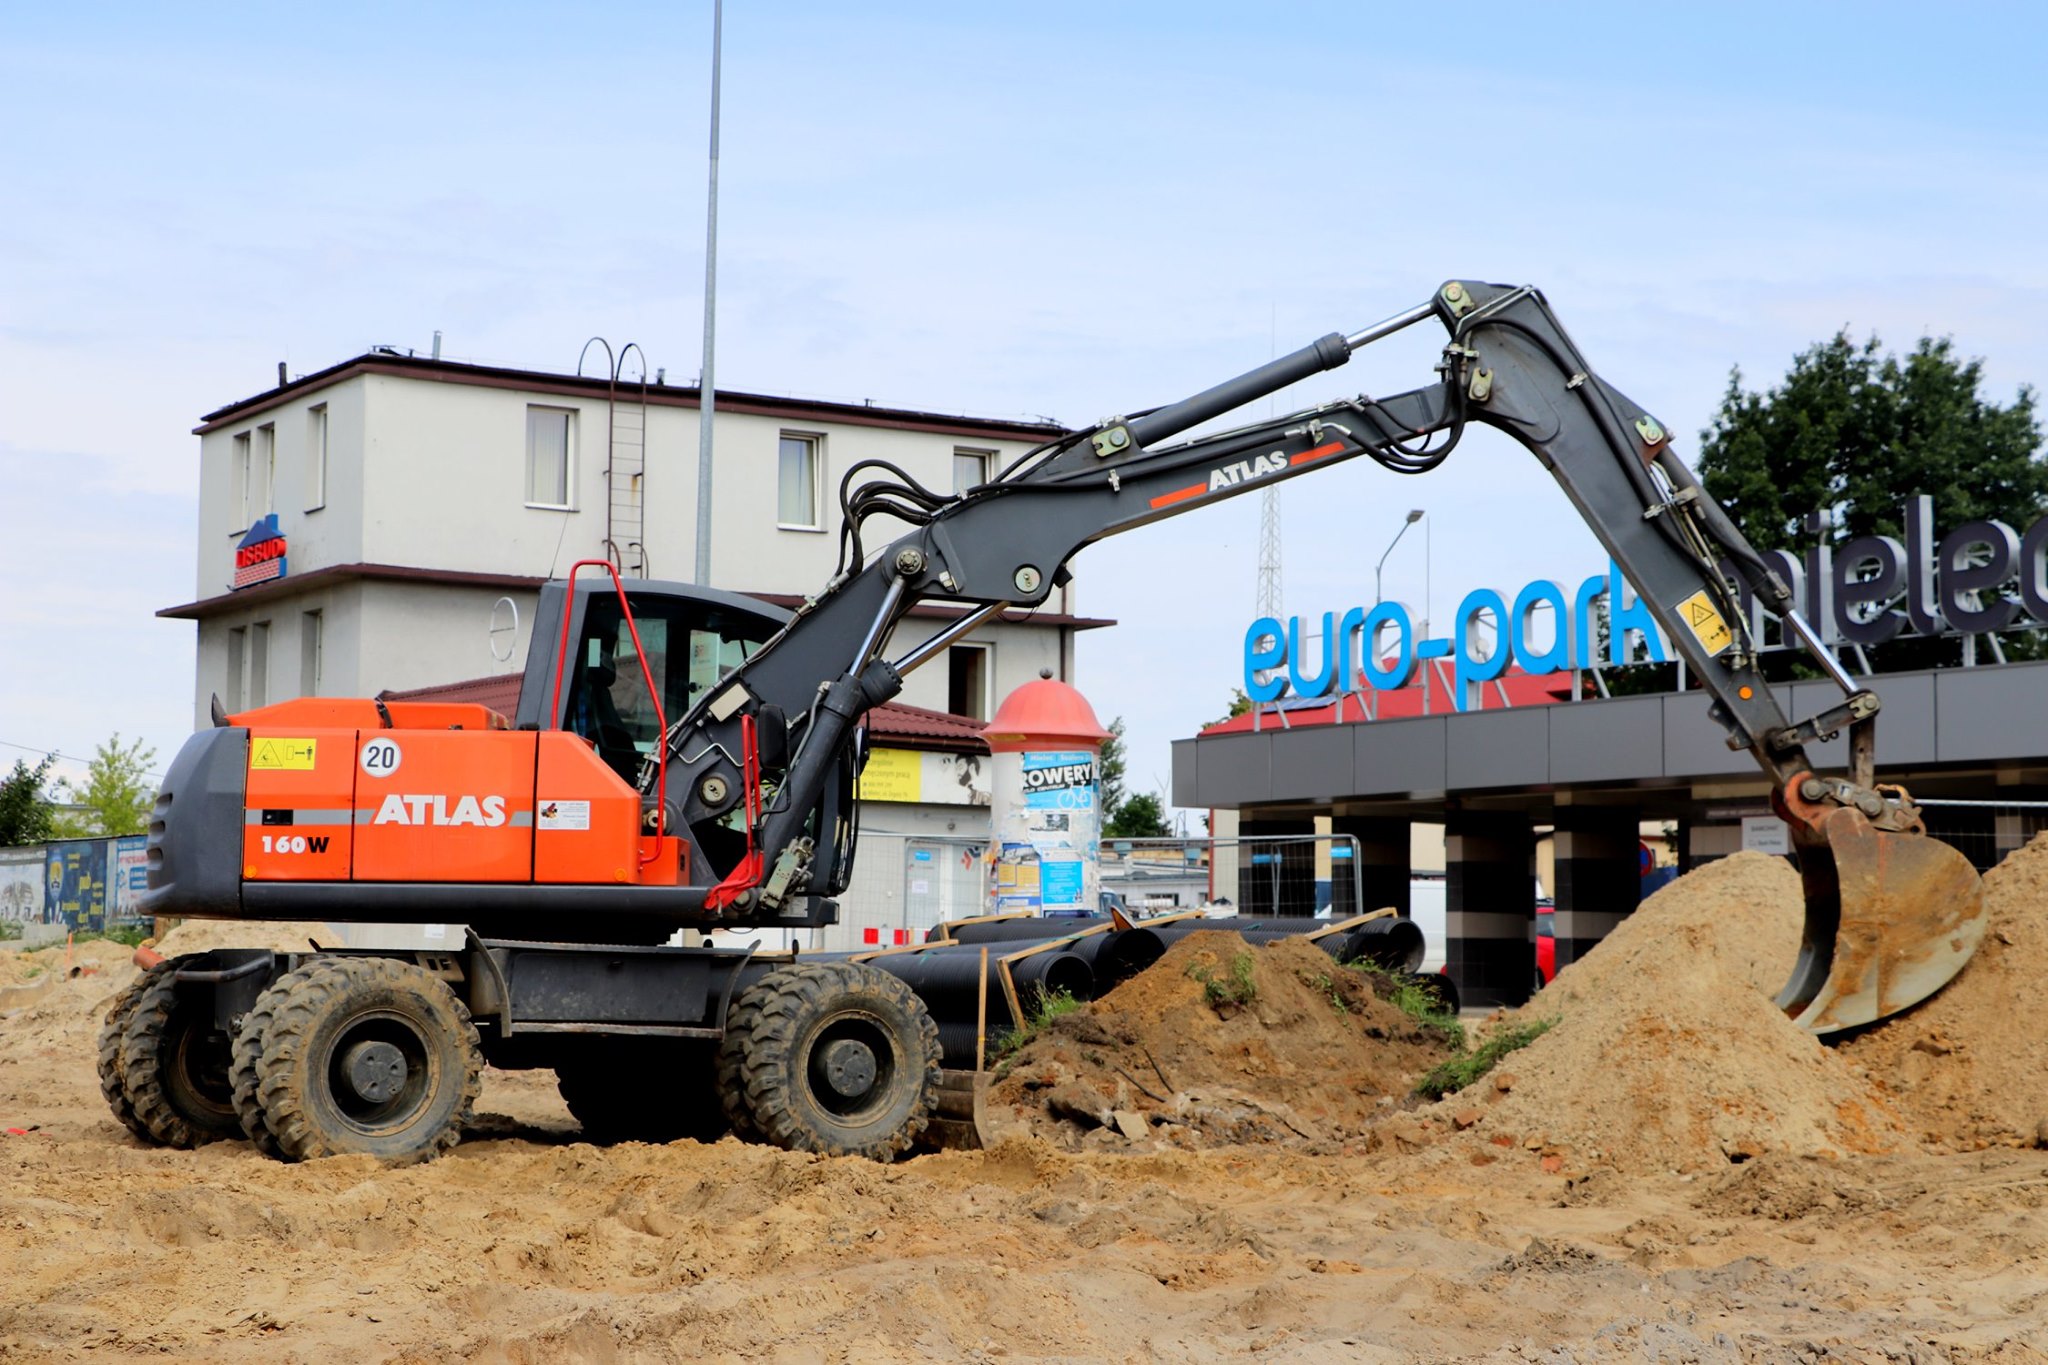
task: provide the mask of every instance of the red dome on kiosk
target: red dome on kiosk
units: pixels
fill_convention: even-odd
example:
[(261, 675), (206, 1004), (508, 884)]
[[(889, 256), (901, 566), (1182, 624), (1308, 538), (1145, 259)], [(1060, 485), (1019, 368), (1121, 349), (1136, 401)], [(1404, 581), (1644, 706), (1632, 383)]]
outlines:
[(1040, 679), (1022, 684), (1005, 698), (983, 732), (992, 752), (1009, 752), (1038, 749), (1084, 747), (1097, 750), (1109, 736), (1085, 697), (1071, 685), (1051, 678), (1050, 670), (1043, 670)]

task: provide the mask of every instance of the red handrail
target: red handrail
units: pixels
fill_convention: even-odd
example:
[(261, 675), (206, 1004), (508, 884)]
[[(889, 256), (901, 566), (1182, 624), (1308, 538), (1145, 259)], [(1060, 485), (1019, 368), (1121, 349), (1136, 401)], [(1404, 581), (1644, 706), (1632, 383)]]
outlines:
[(653, 678), (618, 569), (608, 559), (585, 559), (573, 563), (566, 577), (562, 629), (549, 723), (559, 729), (561, 720), (560, 693), (565, 674), (573, 615), (574, 585), (578, 572), (587, 567), (602, 567), (610, 577), (619, 601), (624, 621), (628, 627), (658, 721), (657, 759), (658, 779), (657, 795), (656, 852), (642, 851), (638, 860), (644, 865), (659, 857), (659, 841), (666, 828), (665, 786), (667, 738), (665, 715), (658, 686)]

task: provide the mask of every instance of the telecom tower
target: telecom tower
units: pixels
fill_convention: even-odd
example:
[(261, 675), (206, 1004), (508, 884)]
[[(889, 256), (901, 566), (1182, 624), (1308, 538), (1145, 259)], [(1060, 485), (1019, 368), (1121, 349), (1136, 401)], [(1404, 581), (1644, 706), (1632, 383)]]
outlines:
[[(1282, 571), (1279, 489), (1277, 485), (1264, 490), (1261, 497), (1261, 523), (1259, 544), (1256, 615), (1263, 618), (1281, 619)], [(1269, 675), (1269, 670), (1261, 670), (1255, 676), (1263, 683)]]

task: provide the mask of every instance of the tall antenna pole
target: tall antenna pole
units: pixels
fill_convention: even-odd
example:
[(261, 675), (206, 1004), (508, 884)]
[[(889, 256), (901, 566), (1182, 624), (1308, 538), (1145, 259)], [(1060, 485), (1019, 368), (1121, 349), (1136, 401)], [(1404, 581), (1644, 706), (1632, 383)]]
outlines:
[(700, 419), (694, 583), (708, 587), (711, 573), (711, 551), (714, 411), (715, 407), (715, 314), (722, 25), (722, 0), (714, 0), (714, 36), (712, 69), (705, 274), (703, 355), (700, 379)]
[(1279, 488), (1273, 485), (1262, 492), (1256, 607), (1257, 616), (1281, 620), (1282, 584), (1282, 563)]

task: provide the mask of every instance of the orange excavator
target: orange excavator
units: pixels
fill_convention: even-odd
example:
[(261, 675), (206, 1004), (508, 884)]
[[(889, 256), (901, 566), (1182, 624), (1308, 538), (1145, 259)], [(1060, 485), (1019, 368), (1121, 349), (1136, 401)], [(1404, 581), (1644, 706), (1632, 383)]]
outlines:
[[(586, 1131), (652, 1138), (733, 1130), (785, 1147), (886, 1158), (916, 1142), (939, 1104), (941, 1054), (932, 1013), (904, 981), (867, 961), (664, 945), (677, 930), (831, 924), (857, 850), (854, 796), (869, 709), (899, 693), (904, 675), (1004, 608), (1043, 603), (1078, 550), (1097, 539), (1363, 455), (1403, 474), (1435, 469), (1475, 420), (1514, 436), (1548, 468), (1712, 698), (1712, 714), (1772, 779), (1775, 807), (1791, 828), (1807, 899), (1803, 949), (1779, 1005), (1817, 1033), (1866, 1024), (1927, 997), (1966, 964), (1982, 931), (1980, 884), (1966, 859), (1927, 835), (1908, 793), (1874, 783), (1876, 696), (1845, 674), (1801, 616), (1792, 595), (1673, 452), (1665, 425), (1593, 373), (1536, 289), (1450, 281), (1420, 305), (1352, 335), (1336, 334), (1176, 404), (1103, 421), (1032, 450), (983, 486), (941, 495), (879, 460), (856, 463), (843, 480), (840, 567), (821, 591), (790, 616), (734, 593), (620, 579), (609, 564), (544, 589), (516, 717), (468, 706), (309, 698), (216, 718), (173, 761), (149, 826), (147, 911), (159, 915), (408, 925), (404, 947), (221, 951), (156, 964), (114, 1005), (100, 1039), (101, 1081), (114, 1112), (147, 1140), (181, 1146), (236, 1135), (289, 1159), (352, 1151), (417, 1160), (456, 1142), (476, 1100), (481, 1065), (552, 1068)], [(1351, 397), (1192, 440), (1183, 432), (1348, 359), (1360, 346), (1427, 320), (1448, 332), (1435, 383), (1390, 398)], [(1745, 595), (1781, 619), (1843, 690), (1841, 702), (1814, 718), (1788, 719), (1762, 675)], [(965, 605), (963, 615), (900, 658), (880, 652), (914, 604), (935, 598)], [(1805, 747), (1847, 730), (1848, 773), (1816, 773)], [(862, 528), (879, 514), (909, 529), (871, 553)]]

